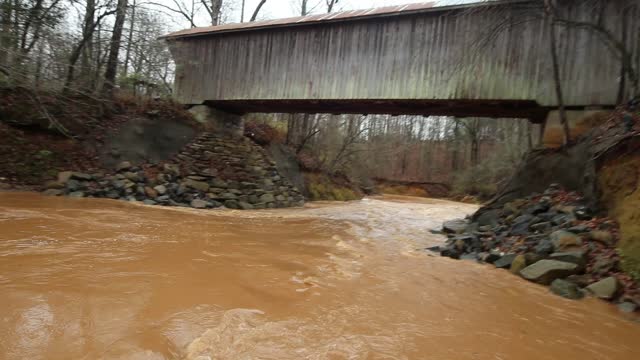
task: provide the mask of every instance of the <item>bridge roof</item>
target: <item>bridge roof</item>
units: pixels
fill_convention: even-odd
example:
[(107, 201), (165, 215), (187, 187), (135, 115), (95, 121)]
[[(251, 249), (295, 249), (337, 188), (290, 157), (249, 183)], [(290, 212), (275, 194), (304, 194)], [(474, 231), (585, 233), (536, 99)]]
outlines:
[(510, 0), (486, 1), (478, 0), (478, 2), (463, 5), (437, 6), (435, 1), (417, 3), (360, 10), (353, 10), (333, 13), (302, 16), (261, 21), (227, 24), (215, 26), (191, 28), (171, 33), (160, 38), (168, 39), (191, 37), (232, 32), (239, 32), (268, 29), (324, 23), (340, 22), (374, 18), (392, 16), (407, 15), (429, 11), (471, 7), (489, 3), (519, 2), (523, 0)]

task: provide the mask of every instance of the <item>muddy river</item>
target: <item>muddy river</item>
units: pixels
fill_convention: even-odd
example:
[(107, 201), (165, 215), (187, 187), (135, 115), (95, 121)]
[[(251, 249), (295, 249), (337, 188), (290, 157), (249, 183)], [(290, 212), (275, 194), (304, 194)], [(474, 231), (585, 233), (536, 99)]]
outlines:
[(0, 359), (453, 359), (640, 359), (640, 322), (622, 316), (615, 307), (596, 300), (570, 301), (550, 294), (547, 289), (488, 266), (436, 257), (420, 249), (443, 242), (443, 238), (428, 232), (445, 220), (472, 213), (476, 206), (444, 201), (397, 197), (377, 198), (348, 203), (315, 203), (304, 208), (255, 212), (219, 211), (158, 208), (107, 200), (56, 198), (26, 193), (0, 193)]

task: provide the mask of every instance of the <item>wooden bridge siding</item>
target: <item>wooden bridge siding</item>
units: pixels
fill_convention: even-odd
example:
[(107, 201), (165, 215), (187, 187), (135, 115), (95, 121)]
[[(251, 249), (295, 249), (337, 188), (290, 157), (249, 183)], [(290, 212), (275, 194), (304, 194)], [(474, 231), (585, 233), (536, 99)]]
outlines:
[[(555, 105), (547, 27), (542, 21), (529, 22), (502, 33), (490, 47), (479, 53), (474, 50), (473, 44), (484, 30), (507, 13), (519, 16), (518, 10), (503, 8), (498, 11), (459, 11), (426, 13), (418, 15), (390, 17), (373, 21), (358, 21), (278, 29), (221, 34), (182, 39), (173, 42), (172, 50), (177, 63), (176, 89), (181, 102), (194, 104), (209, 100), (298, 99), (483, 99), (536, 100), (542, 105)], [(620, 69), (619, 62), (592, 32), (569, 28), (560, 33), (560, 52), (565, 99), (568, 105), (609, 105), (615, 103)], [(640, 17), (637, 10), (629, 16), (629, 42), (640, 65), (637, 34)], [(608, 6), (607, 27), (621, 33), (620, 9), (613, 0)], [(577, 5), (565, 10), (574, 18), (592, 21), (590, 13), (585, 6)]]

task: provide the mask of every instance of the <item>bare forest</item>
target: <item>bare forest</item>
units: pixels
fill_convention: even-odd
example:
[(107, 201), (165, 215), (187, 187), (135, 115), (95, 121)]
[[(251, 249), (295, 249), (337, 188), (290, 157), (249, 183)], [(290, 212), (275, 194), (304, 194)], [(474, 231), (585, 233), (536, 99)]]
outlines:
[[(167, 44), (158, 37), (179, 28), (261, 20), (264, 5), (276, 0), (250, 1), (238, 0), (0, 0), (0, 84), (4, 87), (19, 87), (55, 93), (61, 99), (70, 98), (79, 94), (108, 102), (117, 97), (140, 99), (171, 98), (174, 67)], [(375, 178), (381, 179), (452, 184), (458, 192), (487, 196), (494, 192), (498, 184), (505, 179), (526, 151), (539, 144), (541, 128), (523, 119), (493, 119), (376, 115), (277, 114), (252, 117), (251, 123), (273, 126), (282, 134), (282, 141), (288, 145), (303, 159), (308, 158), (309, 168), (332, 174), (340, 173), (364, 183)], [(556, 13), (553, 1), (544, 1), (535, 9), (523, 9), (523, 15), (548, 17), (554, 32), (570, 27), (580, 28), (600, 34), (621, 60), (621, 77), (637, 88), (637, 75), (624, 44), (625, 35), (612, 34), (595, 23), (571, 21)], [(338, 11), (344, 2), (337, 0), (293, 0), (288, 3), (299, 15)], [(494, 36), (518, 24), (503, 23), (487, 30), (478, 45), (489, 43)], [(557, 96), (564, 127), (564, 143), (571, 140), (562, 105), (562, 87), (558, 83)], [(550, 56), (555, 57), (555, 44), (550, 44)]]

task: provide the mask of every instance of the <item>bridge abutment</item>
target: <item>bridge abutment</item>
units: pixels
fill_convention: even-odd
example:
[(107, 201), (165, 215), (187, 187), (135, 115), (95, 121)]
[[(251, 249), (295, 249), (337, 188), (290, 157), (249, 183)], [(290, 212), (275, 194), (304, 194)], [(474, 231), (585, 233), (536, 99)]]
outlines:
[(188, 112), (192, 113), (196, 121), (203, 124), (210, 131), (219, 134), (234, 137), (242, 137), (244, 133), (244, 121), (243, 116), (219, 110), (208, 105), (197, 105), (190, 108)]

